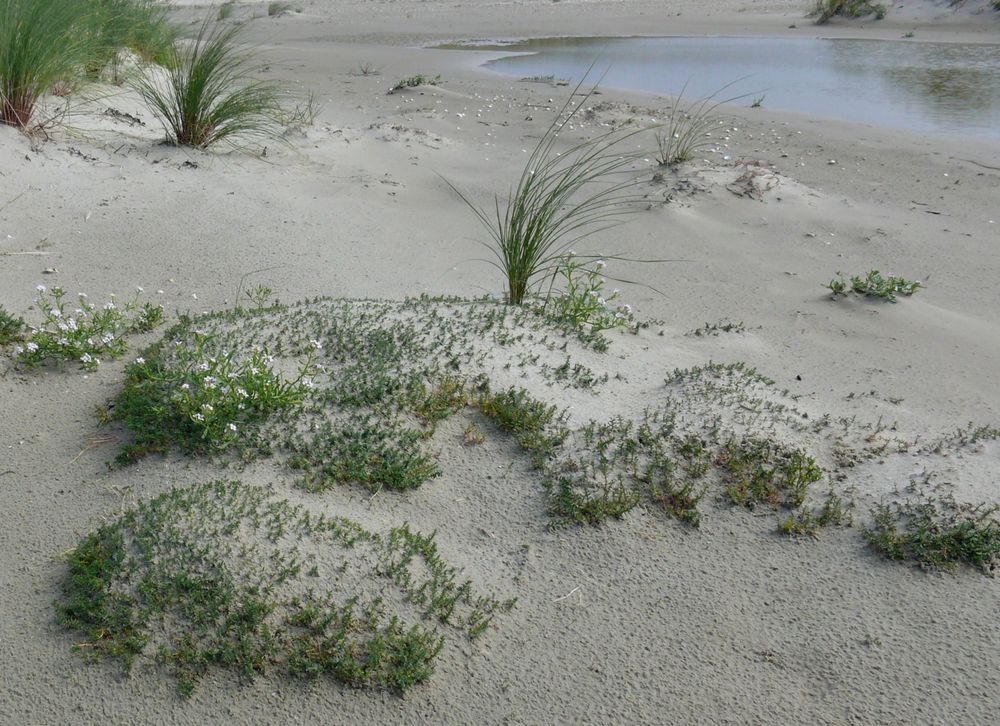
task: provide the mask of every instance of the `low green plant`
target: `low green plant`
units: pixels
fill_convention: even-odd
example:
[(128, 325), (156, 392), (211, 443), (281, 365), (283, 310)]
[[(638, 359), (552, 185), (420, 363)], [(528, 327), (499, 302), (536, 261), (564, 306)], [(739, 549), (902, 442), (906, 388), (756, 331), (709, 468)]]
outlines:
[(254, 305), (255, 309), (260, 310), (270, 306), (274, 300), (275, 294), (273, 288), (264, 284), (258, 284), (247, 289), (245, 293), (250, 302)]
[(643, 478), (649, 488), (651, 500), (660, 505), (672, 516), (696, 528), (700, 526), (701, 516), (697, 507), (707, 492), (707, 487), (697, 483), (696, 477), (679, 475), (678, 468), (671, 459), (658, 453), (652, 457)]
[(996, 516), (1000, 506), (983, 504), (976, 506), (960, 503), (949, 495), (939, 497), (925, 494), (898, 502), (878, 504), (872, 511), (873, 525), (863, 531), (865, 539), (876, 549), (892, 560), (911, 561), (924, 568), (936, 569), (953, 567), (961, 563), (974, 565), (992, 574), (1000, 560), (1000, 524)]
[(505, 277), (508, 304), (521, 305), (536, 287), (555, 272), (574, 242), (624, 221), (639, 197), (631, 191), (640, 180), (626, 172), (638, 156), (624, 149), (624, 143), (644, 130), (609, 131), (560, 151), (557, 145), (561, 130), (585, 108), (597, 87), (580, 94), (585, 77), (574, 89), (531, 153), (516, 186), (503, 202), (495, 195), (493, 209), (479, 207), (449, 182), (449, 186), (460, 196), (488, 230), (494, 242), (489, 247), (497, 259), (494, 263)]
[(614, 328), (635, 326), (635, 320), (631, 306), (624, 304), (613, 305), (620, 297), (620, 293), (616, 288), (609, 292), (605, 291), (606, 280), (604, 276), (606, 264), (603, 260), (580, 259), (571, 252), (558, 261), (543, 308), (544, 312), (558, 322), (574, 327), (586, 326), (589, 331), (595, 333)]
[(197, 37), (189, 44), (172, 46), (165, 81), (151, 71), (141, 74), (134, 82), (135, 87), (164, 128), (169, 143), (205, 149), (222, 141), (237, 146), (248, 142), (281, 137), (285, 128), (282, 124), (281, 89), (277, 84), (253, 79), (253, 54), (238, 43), (246, 25), (212, 26), (207, 20), (200, 27)]
[(134, 442), (124, 448), (115, 461), (123, 465), (152, 452), (162, 452), (174, 445), (186, 452), (219, 451), (249, 439), (255, 426), (277, 411), (293, 408), (301, 404), (316, 372), (315, 353), (319, 345), (316, 341), (294, 380), (287, 380), (272, 368), (273, 359), (265, 347), (239, 356), (235, 351), (209, 353), (209, 336), (196, 334), (193, 347), (177, 345), (170, 366), (163, 361), (162, 344), (151, 346), (127, 368), (125, 384), (111, 408), (110, 418), (123, 421), (134, 434)]
[(15, 348), (18, 363), (31, 369), (51, 360), (58, 363), (77, 362), (86, 370), (96, 370), (103, 358), (120, 358), (128, 349), (124, 337), (128, 333), (148, 331), (157, 326), (163, 319), (163, 309), (150, 303), (139, 304), (138, 297), (123, 303), (113, 297), (101, 306), (93, 305), (85, 294), (78, 294), (76, 303), (71, 305), (67, 300), (65, 291), (58, 286), (51, 289), (39, 284), (36, 303), (44, 318), (39, 326), (30, 328), (22, 343)]
[(813, 458), (801, 450), (787, 448), (769, 439), (747, 437), (730, 439), (722, 448), (716, 462), (722, 469), (726, 493), (733, 503), (752, 508), (760, 504), (795, 510), (803, 504), (811, 484), (821, 480), (823, 473)]
[(4, 0), (0, 5), (0, 122), (20, 128), (29, 127), (39, 100), (59, 82), (76, 77), (80, 70), (94, 55), (94, 38), (83, 30), (92, 8), (82, 0)]
[(291, 453), (287, 464), (293, 469), (304, 472), (300, 484), (307, 490), (316, 492), (325, 491), (337, 485), (358, 483), (375, 493), (384, 489), (400, 491), (416, 488), (442, 473), (436, 461), (422, 450), (421, 443), (425, 437), (422, 431), (405, 427), (396, 422), (377, 416), (353, 415), (341, 425), (322, 424), (309, 438), (297, 438), (291, 441), (288, 447)]
[(26, 327), (22, 318), (16, 317), (8, 311), (2, 306), (0, 306), (0, 346), (6, 346), (22, 340)]
[(850, 524), (852, 518), (849, 510), (842, 497), (830, 491), (820, 508), (815, 511), (806, 507), (790, 514), (778, 523), (778, 531), (789, 536), (808, 536), (817, 539), (820, 529), (831, 526), (845, 526)]
[(879, 20), (884, 19), (888, 11), (886, 5), (868, 0), (816, 0), (811, 15), (815, 16), (817, 24), (825, 24), (835, 16), (860, 17), (872, 15)]
[[(908, 280), (901, 277), (891, 276), (885, 277), (878, 270), (872, 269), (864, 276), (851, 276), (849, 283), (849, 289), (857, 294), (886, 300), (890, 302), (896, 302), (897, 295), (910, 296), (924, 286), (921, 282)], [(834, 296), (847, 294), (848, 284), (842, 273), (838, 272), (836, 277), (831, 280), (825, 287), (831, 290)]]
[(728, 333), (741, 334), (746, 332), (746, 325), (741, 321), (731, 321), (725, 319), (712, 323), (706, 323), (700, 327), (688, 332), (686, 335), (698, 337), (716, 337), (724, 333)]
[(549, 509), (550, 515), (556, 518), (556, 523), (563, 525), (601, 524), (610, 518), (620, 518), (637, 506), (641, 500), (640, 494), (636, 489), (627, 487), (621, 484), (608, 484), (600, 488), (595, 492), (585, 493), (576, 478), (571, 476), (559, 476), (554, 483), (550, 482), (548, 487), (550, 496)]
[(463, 379), (454, 376), (446, 375), (423, 397), (417, 402), (414, 412), (421, 421), (432, 426), (438, 422), (447, 418), (465, 406), (468, 401), (468, 396)]
[[(441, 75), (431, 77), (420, 74), (412, 76), (398, 80), (389, 90), (387, 94), (391, 94), (396, 91), (408, 88), (413, 88), (426, 85), (435, 86), (441, 81)], [(363, 73), (363, 75), (371, 75), (371, 73)]]
[(558, 413), (556, 408), (532, 397), (528, 391), (522, 388), (511, 387), (495, 394), (487, 390), (482, 392), (477, 402), (481, 411), (490, 418), (503, 430), (514, 435), (521, 447), (534, 456), (537, 461), (542, 461), (554, 451), (565, 439), (568, 433), (561, 424), (562, 418)]

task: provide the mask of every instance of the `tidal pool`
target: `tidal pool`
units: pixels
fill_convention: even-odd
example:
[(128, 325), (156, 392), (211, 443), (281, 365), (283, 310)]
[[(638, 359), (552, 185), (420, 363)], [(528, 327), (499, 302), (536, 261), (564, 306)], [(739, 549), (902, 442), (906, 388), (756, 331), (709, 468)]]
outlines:
[(471, 44), (460, 47), (508, 51), (513, 54), (486, 63), (488, 70), (519, 77), (554, 77), (576, 82), (596, 60), (593, 78), (604, 73), (603, 86), (674, 95), (684, 91), (686, 97), (706, 97), (718, 91), (720, 100), (746, 94), (732, 103), (748, 105), (761, 96), (765, 107), (916, 131), (1000, 139), (1000, 45), (861, 40), (698, 37), (634, 37), (630, 38), (550, 38), (497, 45)]

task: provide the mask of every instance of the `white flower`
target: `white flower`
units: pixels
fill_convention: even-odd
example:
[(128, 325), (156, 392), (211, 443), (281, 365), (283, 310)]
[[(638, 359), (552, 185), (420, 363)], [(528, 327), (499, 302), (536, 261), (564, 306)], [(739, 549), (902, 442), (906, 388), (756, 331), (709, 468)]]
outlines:
[(136, 289), (138, 293), (143, 293), (144, 291), (143, 287), (139, 286), (138, 285)]
[(113, 342), (115, 338), (112, 333), (107, 333), (102, 336), (101, 340), (105, 345), (109, 345)]
[(92, 356), (88, 353), (85, 353), (80, 356), (80, 361), (85, 364), (91, 363), (93, 360)]
[(209, 364), (206, 362), (202, 362), (196, 367), (200, 371), (208, 371), (210, 368)]
[(24, 353), (25, 348), (19, 345), (15, 347), (15, 353), (16, 355), (20, 355)]
[(196, 413), (191, 417), (195, 420), (202, 422), (204, 422), (205, 418), (203, 414), (199, 413)]
[(599, 297), (598, 296), (597, 301), (600, 306), (604, 306), (606, 305), (606, 301), (603, 297)]
[(591, 290), (590, 292), (589, 290), (589, 295), (593, 298), (597, 298), (599, 297), (599, 293), (595, 290)]
[(69, 330), (74, 331), (78, 330), (78, 326), (76, 321), (73, 317), (66, 319), (66, 323)]
[(84, 300), (88, 298), (88, 296), (86, 293), (80, 292), (78, 294), (78, 298)]
[(37, 352), (39, 347), (36, 343), (32, 342), (28, 342), (26, 346), (27, 350), (30, 352)]
[(321, 342), (319, 340), (313, 339), (311, 341), (310, 339), (310, 344), (315, 350), (319, 350), (323, 347)]
[(241, 398), (246, 398), (248, 395), (247, 391), (243, 388), (241, 387), (237, 387), (235, 391), (237, 395)]
[(313, 388), (314, 386), (313, 380), (311, 378), (305, 377), (307, 378), (303, 378), (302, 383), (306, 388)]
[(214, 411), (214, 407), (209, 403), (204, 403), (201, 408), (204, 412), (209, 413), (213, 412)]
[(60, 310), (57, 308), (52, 308), (49, 312), (50, 315), (55, 318), (61, 318), (62, 314)]
[(230, 432), (235, 433), (237, 432), (237, 428), (235, 424), (233, 423), (228, 423), (227, 428)]
[(69, 342), (67, 338), (63, 337), (58, 340), (58, 345), (59, 345), (63, 347), (68, 346)]
[(42, 293), (46, 292), (47, 288), (43, 285), (39, 285), (35, 288), (38, 292)]
[(104, 310), (115, 310), (116, 306), (114, 302), (108, 301), (103, 307)]
[(627, 304), (626, 304), (622, 306), (622, 308), (626, 314), (631, 314), (633, 309), (631, 305)]
[(141, 365), (145, 363), (145, 359), (141, 356), (140, 356), (135, 359), (135, 363), (139, 365)]
[(179, 387), (183, 390), (189, 390), (190, 388), (190, 384), (186, 383), (184, 383)]

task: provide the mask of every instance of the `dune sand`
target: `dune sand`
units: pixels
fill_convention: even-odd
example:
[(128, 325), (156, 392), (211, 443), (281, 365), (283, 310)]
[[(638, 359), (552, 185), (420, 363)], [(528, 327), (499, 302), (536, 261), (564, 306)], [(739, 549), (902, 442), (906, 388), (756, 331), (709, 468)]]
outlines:
[[(109, 472), (123, 428), (99, 428), (95, 412), (121, 389), (124, 362), (107, 363), (94, 373), (52, 368), (25, 372), (0, 358), (0, 722), (14, 724), (99, 723), (989, 723), (1000, 705), (997, 581), (970, 568), (933, 574), (882, 559), (859, 536), (872, 504), (923, 474), (961, 501), (999, 503), (1000, 441), (932, 445), (963, 426), (1000, 423), (1000, 300), (995, 291), (1000, 258), (1000, 144), (905, 133), (764, 109), (726, 108), (727, 151), (694, 162), (644, 186), (649, 208), (586, 243), (593, 252), (684, 261), (660, 264), (612, 263), (612, 273), (656, 287), (621, 286), (640, 317), (659, 321), (635, 334), (612, 334), (608, 353), (574, 352), (611, 382), (593, 392), (570, 391), (527, 377), (535, 394), (569, 409), (576, 420), (638, 410), (663, 398), (663, 380), (676, 368), (743, 361), (769, 376), (801, 412), (855, 422), (860, 439), (878, 429), (907, 450), (866, 459), (837, 483), (856, 500), (855, 525), (803, 541), (776, 536), (774, 514), (736, 509), (707, 496), (700, 530), (690, 530), (645, 505), (601, 526), (550, 529), (537, 471), (498, 431), (478, 447), (457, 446), (462, 427), (451, 422), (434, 436), (444, 475), (409, 493), (377, 495), (349, 485), (313, 496), (293, 487), (287, 470), (263, 462), (235, 471), (173, 454)], [(163, 148), (155, 122), (133, 94), (111, 87), (72, 114), (42, 143), (0, 127), (0, 305), (36, 323), (35, 285), (57, 285), (101, 299), (141, 289), (170, 313), (232, 309), (241, 281), (270, 285), (284, 302), (317, 296), (399, 299), (420, 294), (473, 296), (502, 292), (495, 271), (480, 259), (485, 232), (441, 177), (484, 204), (514, 179), (567, 89), (505, 78), (477, 69), (480, 54), (420, 49), (421, 44), (452, 39), (555, 35), (699, 34), (894, 37), (914, 28), (921, 39), (1000, 41), (1000, 18), (982, 3), (904, 2), (883, 23), (837, 22), (819, 31), (792, 0), (485, 2), (306, 0), (298, 13), (256, 20), (251, 31), (272, 60), (267, 75), (313, 91), (324, 106), (313, 127), (262, 157)], [(150, 658), (125, 678), (114, 663), (92, 664), (69, 650), (81, 637), (56, 625), (52, 607), (67, 573), (61, 556), (92, 528), (166, 489), (221, 477), (274, 485), (296, 503), (348, 516), (377, 532), (405, 522), (436, 535), (441, 553), (486, 589), (519, 601), (478, 640), (449, 643), (429, 681), (402, 695), (345, 688), (323, 679), (311, 687), (274, 672), (242, 685), (230, 674), (211, 671), (187, 700)], [(895, 305), (856, 298), (833, 300), (821, 286), (839, 270), (855, 274), (873, 268), (927, 281), (927, 288)], [(597, 110), (574, 132), (584, 136), (628, 117), (648, 122), (668, 108), (669, 99), (604, 89)], [(748, 159), (774, 183), (758, 200), (729, 189), (746, 168)], [(440, 85), (386, 95), (392, 80), (418, 73), (443, 76)], [(696, 336), (691, 331), (723, 319), (743, 322), (743, 332)], [(237, 17), (264, 10), (262, 5), (239, 5)], [(135, 350), (159, 337), (156, 332), (132, 341)], [(111, 107), (140, 121), (103, 113)]]

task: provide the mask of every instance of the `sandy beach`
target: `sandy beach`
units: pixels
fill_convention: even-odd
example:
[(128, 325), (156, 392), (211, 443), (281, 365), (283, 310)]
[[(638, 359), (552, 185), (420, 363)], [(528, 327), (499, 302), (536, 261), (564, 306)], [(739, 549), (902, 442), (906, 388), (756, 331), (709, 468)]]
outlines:
[[(566, 388), (525, 372), (523, 386), (568, 413), (571, 427), (609, 415), (634, 416), (666, 397), (664, 382), (675, 369), (741, 361), (775, 382), (767, 396), (805, 419), (835, 421), (829, 436), (802, 433), (838, 490), (854, 502), (852, 526), (824, 529), (816, 539), (778, 536), (773, 512), (730, 506), (713, 489), (703, 501), (701, 528), (687, 528), (645, 504), (602, 524), (552, 528), (537, 473), (513, 439), (466, 411), (433, 434), (441, 475), (411, 491), (377, 493), (349, 485), (316, 494), (295, 487), (293, 473), (269, 459), (228, 466), (171, 451), (116, 470), (106, 465), (130, 434), (120, 423), (101, 427), (96, 413), (121, 391), (126, 364), (164, 330), (134, 335), (124, 358), (87, 373), (71, 366), (23, 370), (6, 350), (0, 359), (0, 724), (402, 723), (673, 723), (986, 724), (1000, 708), (1000, 590), (996, 579), (968, 566), (938, 573), (885, 559), (860, 536), (874, 506), (918, 478), (969, 504), (1000, 504), (1000, 440), (954, 437), (963, 427), (1000, 426), (1000, 207), (1000, 142), (880, 128), (741, 104), (719, 108), (726, 146), (657, 176), (652, 135), (635, 137), (651, 157), (640, 188), (648, 203), (624, 224), (585, 240), (580, 252), (673, 262), (610, 261), (608, 275), (645, 284), (617, 284), (639, 319), (655, 321), (634, 334), (611, 330), (604, 354), (570, 343), (573, 357), (608, 379), (592, 391)], [(0, 124), (0, 306), (37, 324), (36, 285), (86, 292), (94, 301), (141, 294), (165, 310), (168, 328), (179, 314), (231, 310), (249, 284), (269, 285), (284, 304), (317, 297), (397, 301), (422, 295), (470, 298), (504, 293), (497, 271), (485, 262), (487, 234), (449, 183), (483, 206), (506, 191), (571, 89), (501, 76), (479, 66), (496, 53), (429, 49), (447, 41), (555, 36), (702, 35), (895, 39), (912, 31), (918, 40), (1000, 44), (1000, 13), (972, 0), (955, 9), (945, 0), (899, 0), (885, 20), (812, 24), (796, 0), (465, 0), (303, 0), (289, 13), (267, 18), (264, 4), (236, 4), (234, 21), (256, 15), (248, 34), (269, 61), (263, 76), (313, 94), (322, 106), (314, 125), (257, 155), (162, 146), (162, 130), (133, 90), (107, 85), (96, 90), (41, 141)], [(284, 499), (382, 531), (405, 523), (436, 536), (439, 552), (479, 586), (518, 603), (475, 640), (449, 639), (429, 679), (404, 693), (350, 688), (323, 678), (311, 684), (269, 671), (248, 682), (213, 668), (186, 699), (153, 657), (141, 659), (126, 678), (117, 664), (70, 652), (83, 637), (58, 625), (53, 609), (66, 579), (65, 555), (90, 531), (163, 491), (222, 478), (275, 487)], [(581, 140), (629, 120), (637, 126), (662, 120), (671, 99), (604, 87), (568, 137)], [(894, 304), (853, 295), (835, 300), (824, 286), (839, 271), (857, 275), (873, 268), (923, 282), (926, 287)], [(864, 449), (878, 438), (893, 448), (838, 469), (838, 444)], [(481, 369), (499, 385), (523, 384), (479, 341), (488, 350)], [(441, 75), (438, 84), (386, 94), (397, 78)], [(488, 430), (480, 446), (460, 444), (467, 419)], [(746, 170), (758, 172), (762, 186), (739, 193)], [(737, 332), (703, 333), (721, 320), (740, 323)], [(177, 14), (186, 21), (205, 9), (185, 1)], [(691, 404), (690, 416), (730, 415)], [(541, 358), (556, 366), (563, 353), (547, 350)]]

